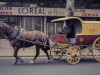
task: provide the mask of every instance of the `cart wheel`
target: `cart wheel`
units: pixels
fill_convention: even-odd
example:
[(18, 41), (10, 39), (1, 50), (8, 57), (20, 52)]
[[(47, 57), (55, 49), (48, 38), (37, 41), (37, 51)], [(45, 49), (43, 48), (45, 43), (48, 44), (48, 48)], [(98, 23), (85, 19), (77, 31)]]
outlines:
[(68, 62), (68, 63), (72, 64), (76, 64), (80, 61), (81, 57), (81, 53), (80, 48), (76, 47), (77, 46), (73, 46), (69, 48), (66, 53), (66, 59)]
[(55, 60), (56, 60), (60, 59), (63, 55), (62, 48), (57, 47), (59, 46), (54, 46), (54, 48), (51, 48), (50, 51), (50, 56)]
[(92, 52), (94, 59), (96, 59), (99, 63), (100, 61), (100, 37), (98, 37), (93, 43), (92, 48)]
[(82, 54), (81, 58), (86, 58), (89, 54), (90, 52), (89, 48), (86, 48), (81, 50), (81, 56)]

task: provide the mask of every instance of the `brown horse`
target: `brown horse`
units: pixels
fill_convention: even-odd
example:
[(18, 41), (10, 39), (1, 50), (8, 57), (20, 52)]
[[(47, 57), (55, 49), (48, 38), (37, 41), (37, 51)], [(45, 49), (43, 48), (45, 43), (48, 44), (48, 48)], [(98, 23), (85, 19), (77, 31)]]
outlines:
[[(20, 48), (26, 47), (30, 47), (35, 45), (36, 47), (36, 54), (34, 58), (28, 63), (33, 64), (40, 53), (40, 49), (42, 49), (46, 54), (48, 59), (47, 62), (51, 61), (50, 60), (50, 57), (47, 51), (50, 49), (49, 44), (50, 46), (49, 41), (49, 39), (46, 34), (43, 33), (39, 31), (25, 31), (24, 35), (21, 31), (22, 30), (17, 29), (12, 27), (6, 23), (2, 21), (0, 21), (0, 30), (2, 30), (9, 41), (10, 45), (13, 47), (14, 51), (13, 57), (14, 55), (15, 59), (15, 62), (14, 60), (13, 64), (17, 64), (18, 60), (22, 62), (23, 64), (23, 61), (17, 54)], [(41, 45), (41, 44), (45, 44), (46, 45)]]

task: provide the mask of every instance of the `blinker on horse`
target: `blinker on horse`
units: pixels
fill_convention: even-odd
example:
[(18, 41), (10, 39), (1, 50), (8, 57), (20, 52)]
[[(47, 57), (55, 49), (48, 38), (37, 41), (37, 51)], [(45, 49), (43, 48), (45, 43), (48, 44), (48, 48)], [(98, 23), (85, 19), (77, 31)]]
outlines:
[[(29, 64), (33, 64), (38, 56), (39, 56), (40, 52), (40, 49), (42, 49), (46, 55), (48, 59), (47, 62), (51, 61), (50, 60), (50, 57), (48, 53), (49, 48), (50, 49), (49, 45), (50, 47), (49, 39), (47, 35), (40, 31), (25, 31), (24, 37), (23, 34), (24, 33), (20, 31), (22, 30), (18, 30), (12, 27), (6, 23), (5, 23), (2, 21), (0, 21), (0, 29), (2, 29), (2, 30), (6, 36), (9, 41), (10, 44), (14, 50), (14, 54), (13, 55), (15, 58), (14, 62), (11, 64), (17, 64), (18, 61), (22, 62), (23, 64), (23, 62), (22, 58), (17, 55), (20, 48), (27, 47), (25, 48), (30, 47), (35, 45), (36, 47), (36, 54), (34, 58), (29, 62)], [(39, 44), (41, 43), (46, 45), (48, 46), (41, 45)], [(25, 40), (23, 40), (23, 36), (24, 38), (25, 36)]]

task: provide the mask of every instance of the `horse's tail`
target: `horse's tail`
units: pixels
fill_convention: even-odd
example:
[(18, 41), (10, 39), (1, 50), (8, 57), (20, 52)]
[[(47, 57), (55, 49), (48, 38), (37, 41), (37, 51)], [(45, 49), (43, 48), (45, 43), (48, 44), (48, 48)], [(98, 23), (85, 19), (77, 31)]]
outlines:
[(46, 43), (47, 46), (46, 47), (47, 50), (50, 50), (50, 45), (49, 38), (47, 38)]

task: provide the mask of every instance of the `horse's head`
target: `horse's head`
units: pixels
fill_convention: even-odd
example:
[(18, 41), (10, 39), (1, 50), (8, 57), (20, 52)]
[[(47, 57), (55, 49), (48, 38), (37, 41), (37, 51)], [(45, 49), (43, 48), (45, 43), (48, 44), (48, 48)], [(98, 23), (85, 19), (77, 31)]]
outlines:
[(0, 31), (3, 31), (4, 29), (4, 21), (1, 20), (0, 23)]

